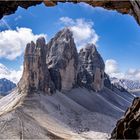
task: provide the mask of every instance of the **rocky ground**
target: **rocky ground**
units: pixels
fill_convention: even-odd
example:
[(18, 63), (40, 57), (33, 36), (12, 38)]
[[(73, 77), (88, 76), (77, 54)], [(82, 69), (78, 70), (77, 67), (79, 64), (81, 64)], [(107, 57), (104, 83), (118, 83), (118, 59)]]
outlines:
[[(125, 100), (127, 99), (122, 96), (118, 94), (112, 95), (112, 99), (105, 97), (108, 93), (104, 92), (105, 95), (100, 95), (97, 93), (79, 88), (81, 89), (75, 89), (70, 92), (66, 94), (57, 92), (51, 96), (40, 93), (34, 93), (29, 96), (21, 96), (25, 94), (15, 92), (8, 95), (8, 97), (3, 97), (0, 101), (1, 105), (0, 109), (1, 113), (0, 122), (0, 139), (17, 139), (38, 138), (36, 139), (46, 138), (50, 139), (54, 138), (73, 139), (71, 140), (80, 139), (86, 139), (101, 138), (105, 139), (109, 138), (110, 134), (116, 123), (117, 119), (121, 117), (128, 105), (130, 105), (130, 102)], [(125, 94), (131, 101), (133, 100), (133, 96)], [(117, 100), (122, 98), (123, 102), (119, 100)], [(111, 95), (111, 91), (109, 94)]]

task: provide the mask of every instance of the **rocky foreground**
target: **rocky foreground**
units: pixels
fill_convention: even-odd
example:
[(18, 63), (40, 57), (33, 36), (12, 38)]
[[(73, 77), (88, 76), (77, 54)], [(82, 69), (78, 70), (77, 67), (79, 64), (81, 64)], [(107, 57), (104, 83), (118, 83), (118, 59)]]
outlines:
[(69, 28), (65, 28), (59, 32), (46, 44), (44, 38), (39, 38), (36, 43), (32, 42), (27, 44), (24, 57), (24, 68), (23, 75), (19, 83), (17, 88), (8, 95), (0, 99), (0, 139), (69, 139), (67, 140), (92, 139), (98, 138), (107, 139), (110, 137), (111, 132), (115, 126), (116, 122), (123, 114), (134, 98), (134, 96), (127, 92), (123, 92), (114, 86), (112, 86), (108, 77), (104, 72), (104, 61), (93, 44), (87, 44), (78, 54), (74, 40), (73, 35)]

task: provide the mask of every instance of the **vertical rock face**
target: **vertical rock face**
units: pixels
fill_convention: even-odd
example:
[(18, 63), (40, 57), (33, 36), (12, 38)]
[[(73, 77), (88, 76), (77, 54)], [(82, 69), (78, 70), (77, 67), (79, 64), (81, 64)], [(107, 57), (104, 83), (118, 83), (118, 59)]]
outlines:
[(135, 98), (130, 108), (129, 107), (125, 114), (123, 118), (118, 121), (116, 127), (113, 131), (111, 135), (111, 139), (140, 139), (140, 98), (138, 97), (136, 98)]
[(103, 60), (93, 44), (88, 44), (85, 48), (81, 49), (79, 56), (74, 41), (72, 32), (67, 28), (64, 28), (64, 29), (57, 33), (54, 38), (53, 37), (47, 45), (45, 44), (45, 40), (44, 38), (40, 38), (35, 42), (37, 43), (32, 42), (28, 44), (27, 44), (25, 52), (24, 61), (24, 70), (23, 75), (18, 85), (21, 89), (25, 88), (31, 91), (37, 91), (35, 90), (42, 91), (48, 93), (52, 93), (56, 89), (62, 91), (68, 91), (72, 89), (73, 87), (78, 86), (83, 86), (89, 89), (93, 89), (96, 91), (101, 91), (104, 85), (104, 64)]
[(37, 91), (35, 90), (43, 91), (48, 93), (52, 93), (54, 89), (53, 84), (51, 80), (51, 78), (47, 67), (46, 60), (46, 50), (45, 39), (43, 38), (39, 38), (36, 42), (36, 44), (33, 42), (27, 44), (25, 52), (24, 61), (24, 68), (23, 75), (19, 83), (19, 87), (21, 88), (25, 88), (31, 91)]
[(78, 81), (78, 85), (83, 86), (94, 89), (95, 91), (99, 91), (102, 90), (102, 89), (104, 85), (104, 69), (105, 67), (104, 62), (102, 58), (98, 52), (96, 48), (93, 44), (86, 44), (88, 45), (84, 48), (80, 50), (79, 57), (79, 65), (78, 78), (77, 77)]
[(69, 90), (76, 84), (76, 80), (78, 63), (78, 55), (75, 43), (74, 42), (73, 36), (71, 31), (67, 28), (64, 28), (64, 29), (57, 33), (54, 38), (53, 37), (47, 45), (47, 55), (46, 60), (51, 76), (56, 88), (59, 90), (66, 91), (64, 90)]
[(110, 89), (112, 89), (112, 85), (109, 77), (105, 72), (104, 75), (104, 86)]

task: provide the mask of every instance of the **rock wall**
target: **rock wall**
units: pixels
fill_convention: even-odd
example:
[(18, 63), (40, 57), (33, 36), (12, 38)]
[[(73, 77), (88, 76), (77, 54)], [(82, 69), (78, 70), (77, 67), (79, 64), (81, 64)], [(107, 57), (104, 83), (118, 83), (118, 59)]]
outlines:
[(136, 98), (135, 98), (132, 104), (128, 109), (125, 114), (124, 117), (117, 122), (116, 127), (113, 131), (111, 135), (111, 139), (140, 139), (140, 98), (138, 97)]
[(93, 44), (88, 44), (84, 47), (86, 48), (81, 49), (79, 55), (79, 68), (80, 66), (78, 73), (78, 77), (77, 79), (78, 83), (80, 86), (84, 86), (95, 90), (95, 91), (99, 91), (103, 89), (104, 85), (104, 70), (105, 66), (104, 62), (102, 58), (98, 52), (96, 48)]
[(83, 2), (88, 4), (94, 7), (102, 7), (109, 10), (116, 10), (121, 13), (124, 14), (129, 14), (133, 16), (140, 25), (140, 1), (138, 0), (133, 1), (131, 0), (117, 1), (119, 0), (101, 0), (103, 1), (95, 0), (89, 0), (85, 1), (81, 0), (47, 0), (29, 1), (18, 1), (16, 0), (12, 1), (8, 0), (6, 1), (1, 1), (0, 4), (0, 17), (1, 19), (4, 15), (8, 15), (13, 13), (17, 10), (18, 6), (22, 7), (23, 8), (27, 8), (31, 6), (33, 6), (39, 4), (43, 2), (46, 6), (54, 6), (58, 4), (58, 2), (71, 2), (76, 3)]
[[(57, 88), (58, 85), (58, 90), (64, 90), (62, 91), (69, 90), (75, 85), (76, 85), (76, 81), (78, 62), (78, 55), (75, 43), (74, 42), (73, 35), (69, 28), (64, 28), (64, 29), (57, 33), (54, 38), (53, 37), (47, 45), (47, 50), (48, 48), (46, 60), (49, 70), (52, 74), (53, 80)], [(57, 71), (57, 73), (54, 73), (52, 72)], [(56, 75), (53, 74), (58, 74)]]
[(18, 85), (21, 90), (25, 88), (26, 89), (30, 91), (30, 93), (33, 92), (37, 91), (37, 90), (45, 92), (49, 94), (53, 93), (54, 91), (54, 86), (51, 80), (50, 74), (48, 70), (48, 68), (46, 62), (46, 48), (45, 39), (43, 38), (39, 38), (38, 40), (37, 38), (36, 45), (32, 40), (32, 42), (27, 44), (24, 57), (24, 68), (22, 77)]
[[(20, 90), (26, 89), (32, 92), (38, 91), (42, 91), (49, 94), (53, 93), (56, 89), (63, 92), (71, 90), (73, 88), (78, 86), (83, 87), (97, 91), (99, 91), (103, 89), (104, 85), (104, 68), (105, 66), (103, 60), (97, 50), (95, 46), (91, 44), (89, 44), (78, 53), (77, 51), (72, 32), (69, 28), (64, 28), (64, 29), (60, 31), (49, 41), (47, 45), (45, 44), (45, 40), (46, 39), (42, 38), (37, 39), (36, 43), (32, 42), (27, 44), (25, 52), (24, 61), (24, 68), (23, 75), (18, 85)], [(82, 81), (84, 81), (85, 79), (86, 83)]]

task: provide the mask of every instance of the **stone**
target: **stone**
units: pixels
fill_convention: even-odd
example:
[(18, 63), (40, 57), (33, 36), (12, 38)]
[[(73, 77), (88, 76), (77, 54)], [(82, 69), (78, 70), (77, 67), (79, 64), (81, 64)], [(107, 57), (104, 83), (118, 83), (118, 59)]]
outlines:
[(112, 88), (113, 84), (112, 86), (109, 76), (109, 74), (108, 76), (105, 72), (104, 75), (104, 86), (110, 89), (112, 89)]
[(87, 44), (86, 47), (81, 49), (79, 53), (79, 67), (77, 79), (78, 85), (83, 86), (87, 88), (94, 89), (95, 91), (99, 91), (103, 89), (104, 85), (104, 72), (105, 66), (104, 62), (102, 58), (98, 52), (95, 46), (96, 45), (91, 44)]
[(73, 35), (69, 28), (64, 28), (64, 29), (60, 31), (56, 34), (54, 38), (53, 37), (47, 45), (47, 48), (46, 61), (53, 81), (55, 85), (56, 89), (60, 90), (65, 91), (72, 89), (76, 83), (77, 72), (78, 64), (78, 55), (75, 43), (74, 42)]
[(115, 128), (111, 134), (111, 139), (140, 139), (140, 98), (138, 97), (136, 97), (133, 101), (132, 105), (128, 108), (124, 115), (124, 117), (120, 119), (117, 123)]
[(29, 90), (29, 92), (33, 92), (38, 91), (47, 92), (45, 93), (52, 94), (54, 91), (54, 86), (51, 80), (50, 74), (46, 63), (46, 48), (45, 39), (42, 37), (41, 37), (37, 39), (36, 44), (32, 41), (32, 42), (27, 44), (24, 57), (24, 68), (22, 77), (18, 85), (19, 88), (22, 89), (26, 88), (25, 89)]
[[(84, 3), (91, 5), (93, 7), (102, 7), (109, 10), (115, 10), (123, 14), (129, 14), (133, 16), (134, 16), (139, 25), (140, 23), (140, 1), (136, 0), (135, 1), (129, 0), (119, 1), (118, 3), (118, 0), (97, 1), (98, 0), (87, 0), (86, 2), (85, 0)], [(4, 1), (1, 1), (0, 4), (0, 18), (1, 18), (5, 15), (13, 14), (16, 11), (18, 7), (19, 6), (27, 9), (28, 7), (43, 3), (47, 6), (54, 6), (58, 4), (58, 2), (72, 2), (76, 4), (77, 3), (82, 2), (84, 1), (83, 0), (56, 0), (58, 1), (52, 0), (48, 0), (30, 1), (21, 1), (15, 0), (13, 1), (8, 0)]]

